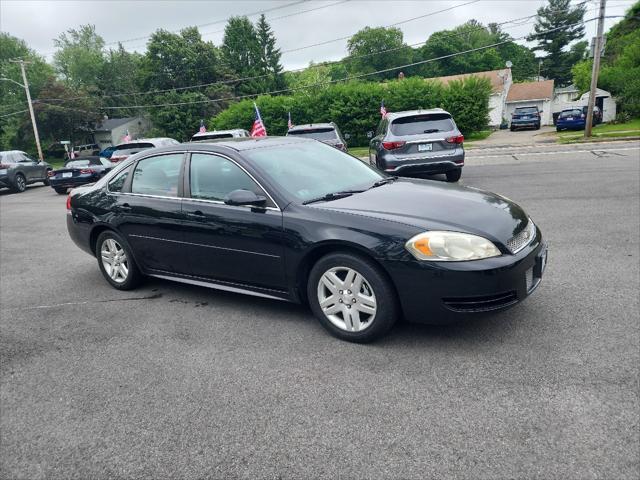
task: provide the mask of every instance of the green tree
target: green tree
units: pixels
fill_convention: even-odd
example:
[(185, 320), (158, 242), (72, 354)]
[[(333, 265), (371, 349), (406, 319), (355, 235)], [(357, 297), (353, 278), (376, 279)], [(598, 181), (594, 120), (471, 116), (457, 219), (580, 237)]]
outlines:
[(586, 43), (580, 42), (570, 48), (570, 44), (584, 36), (584, 26), (582, 22), (586, 9), (586, 2), (572, 6), (569, 0), (550, 0), (547, 5), (538, 9), (536, 22), (533, 33), (527, 39), (538, 43), (534, 50), (541, 51), (545, 54), (542, 67), (542, 73), (546, 78), (554, 79), (557, 85), (567, 85), (571, 80), (571, 67), (583, 58), (586, 50)]
[(54, 55), (53, 63), (60, 77), (70, 86), (74, 88), (97, 89), (103, 69), (104, 59), (104, 40), (96, 32), (94, 25), (83, 25), (76, 29), (70, 29), (53, 41), (57, 49)]
[(238, 95), (252, 94), (262, 91), (264, 87), (260, 78), (248, 78), (259, 76), (261, 71), (260, 51), (256, 29), (246, 16), (244, 17), (234, 17), (230, 18), (225, 28), (224, 36), (221, 48), (222, 54), (226, 64), (230, 66), (238, 78), (246, 79), (239, 82), (235, 85), (235, 90)]
[[(143, 103), (145, 100), (145, 96), (139, 94), (140, 90), (140, 71), (143, 55), (135, 52), (127, 52), (120, 43), (116, 49), (110, 49), (107, 53), (98, 85), (101, 94), (105, 97), (101, 99), (103, 106), (110, 106), (133, 105), (137, 103)], [(118, 113), (121, 116), (134, 116), (138, 114), (134, 109), (129, 111), (119, 110)]]
[(276, 40), (271, 28), (267, 22), (264, 13), (260, 17), (256, 26), (256, 32), (258, 44), (259, 54), (258, 70), (260, 75), (266, 75), (261, 80), (261, 92), (274, 91), (285, 88), (285, 80), (283, 74), (283, 68), (280, 62), (281, 55), (280, 51), (276, 46)]
[[(413, 50), (403, 42), (403, 35), (401, 29), (394, 27), (390, 28), (380, 27), (374, 28), (366, 27), (349, 38), (347, 46), (349, 56), (344, 59), (345, 64), (350, 74), (355, 75), (364, 74), (387, 69), (410, 63)], [(369, 76), (368, 79), (387, 79), (394, 78), (398, 75), (398, 71), (391, 71)]]

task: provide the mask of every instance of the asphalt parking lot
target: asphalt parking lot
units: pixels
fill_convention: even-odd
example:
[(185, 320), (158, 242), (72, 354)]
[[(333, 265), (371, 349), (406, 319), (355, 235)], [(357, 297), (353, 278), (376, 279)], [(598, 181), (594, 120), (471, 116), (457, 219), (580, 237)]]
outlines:
[(640, 151), (636, 142), (597, 147), (596, 153), (573, 146), (545, 152), (473, 152), (463, 174), (463, 184), (499, 192), (522, 205), (542, 229), (550, 247), (549, 264), (542, 284), (531, 298), (509, 311), (446, 328), (398, 324), (388, 338), (371, 345), (346, 344), (329, 336), (304, 307), (162, 281), (150, 281), (133, 293), (112, 290), (100, 275), (95, 260), (75, 247), (66, 235), (65, 198), (44, 187), (31, 187), (21, 195), (0, 192), (0, 290), (2, 302), (0, 340), (0, 474), (1, 478), (349, 478), (636, 478), (640, 477), (639, 318)]

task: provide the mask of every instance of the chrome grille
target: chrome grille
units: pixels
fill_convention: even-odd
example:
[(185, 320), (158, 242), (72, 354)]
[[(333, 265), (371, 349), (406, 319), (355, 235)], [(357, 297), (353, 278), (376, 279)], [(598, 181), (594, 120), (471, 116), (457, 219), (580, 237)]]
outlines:
[(510, 252), (514, 254), (521, 250), (530, 243), (535, 237), (536, 233), (536, 229), (535, 225), (529, 217), (527, 225), (523, 230), (514, 236), (508, 241), (506, 245)]

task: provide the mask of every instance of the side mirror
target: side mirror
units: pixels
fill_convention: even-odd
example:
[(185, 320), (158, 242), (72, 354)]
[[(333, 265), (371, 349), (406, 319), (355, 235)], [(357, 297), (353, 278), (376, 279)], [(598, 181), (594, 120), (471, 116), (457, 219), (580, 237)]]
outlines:
[(239, 206), (245, 206), (264, 207), (267, 201), (266, 197), (258, 195), (253, 192), (248, 190), (239, 189), (231, 192), (224, 198), (224, 203), (228, 205)]

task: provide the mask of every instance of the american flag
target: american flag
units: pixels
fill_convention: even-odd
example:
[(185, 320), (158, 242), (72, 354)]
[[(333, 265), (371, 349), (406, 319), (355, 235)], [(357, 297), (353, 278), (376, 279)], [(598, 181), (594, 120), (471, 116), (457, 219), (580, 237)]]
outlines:
[(125, 135), (123, 140), (126, 144), (126, 142), (130, 142), (131, 141), (131, 137), (127, 128), (126, 135)]
[(294, 128), (292, 127), (294, 126), (291, 119), (291, 114), (292, 113), (288, 112), (288, 129)]
[(199, 129), (199, 133), (205, 133), (207, 131), (203, 120), (201, 120)]
[(264, 124), (261, 117), (257, 106), (254, 101), (255, 115), (255, 119), (252, 128), (251, 133), (251, 137), (262, 137), (267, 136), (267, 132)]
[(387, 111), (384, 105), (384, 102), (382, 101), (381, 100), (380, 113), (382, 117), (382, 118), (386, 118), (387, 114)]

